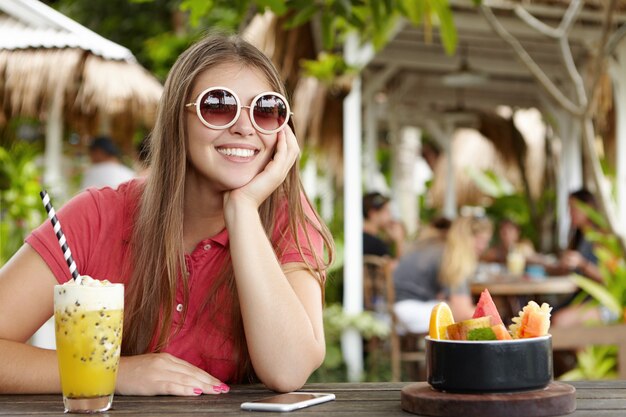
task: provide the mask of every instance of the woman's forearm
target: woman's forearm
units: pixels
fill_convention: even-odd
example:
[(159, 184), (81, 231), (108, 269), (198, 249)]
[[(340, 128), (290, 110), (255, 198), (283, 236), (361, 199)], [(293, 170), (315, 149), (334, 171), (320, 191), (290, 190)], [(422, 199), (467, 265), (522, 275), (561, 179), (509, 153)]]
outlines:
[(26, 393), (30, 394), (55, 393), (61, 392), (56, 351), (38, 348), (23, 343), (6, 340), (0, 340), (0, 393)]
[(319, 365), (323, 359), (325, 350), (321, 312), (321, 291), (319, 283), (307, 270), (301, 270), (289, 273), (289, 279), (284, 273), (261, 224), (257, 210), (241, 207), (235, 211), (227, 223), (229, 233), (231, 254), (247, 342), (253, 366), (258, 377), (269, 387), (278, 391), (286, 391), (299, 388)]

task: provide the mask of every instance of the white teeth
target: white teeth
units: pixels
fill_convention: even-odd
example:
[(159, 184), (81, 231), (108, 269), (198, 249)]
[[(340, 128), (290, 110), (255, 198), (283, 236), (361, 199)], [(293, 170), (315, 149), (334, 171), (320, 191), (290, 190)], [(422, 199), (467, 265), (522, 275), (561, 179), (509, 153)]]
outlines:
[(226, 156), (246, 157), (250, 157), (254, 155), (255, 151), (250, 149), (236, 148), (218, 148), (217, 151), (222, 154)]

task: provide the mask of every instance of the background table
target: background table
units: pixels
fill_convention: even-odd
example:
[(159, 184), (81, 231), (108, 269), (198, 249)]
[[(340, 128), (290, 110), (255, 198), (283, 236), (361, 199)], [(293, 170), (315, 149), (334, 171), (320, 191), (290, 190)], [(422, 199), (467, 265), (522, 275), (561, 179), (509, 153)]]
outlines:
[(477, 282), (471, 282), (470, 287), (472, 295), (477, 299), (480, 294), (484, 289), (488, 289), (505, 323), (509, 323), (512, 317), (516, 317), (518, 313), (531, 299), (539, 304), (546, 302), (552, 306), (560, 304), (577, 292), (578, 287), (570, 276), (563, 276), (547, 277), (540, 280), (530, 279), (526, 277), (513, 277), (505, 275), (500, 275), (485, 281)]
[(570, 276), (561, 276), (549, 277), (539, 280), (519, 277), (515, 278), (508, 276), (503, 276), (496, 279), (492, 279), (482, 282), (472, 282), (470, 285), (472, 294), (480, 294), (484, 289), (488, 289), (492, 296), (522, 296), (545, 295), (560, 295), (573, 294), (578, 288)]
[[(215, 396), (205, 395), (198, 397), (150, 397), (116, 396), (113, 409), (99, 416), (136, 416), (140, 417), (167, 416), (185, 417), (198, 416), (284, 416), (315, 416), (408, 417), (414, 415), (404, 412), (400, 407), (400, 389), (409, 383), (336, 383), (332, 384), (307, 384), (302, 391), (318, 392), (334, 392), (337, 400), (290, 413), (251, 412), (239, 410), (241, 402), (262, 398), (274, 394), (260, 385), (246, 386), (233, 386), (230, 393)], [(586, 416), (601, 417), (626, 416), (626, 381), (591, 381), (589, 382), (571, 382), (577, 388), (577, 410), (568, 416), (577, 417)], [(0, 416), (64, 416), (61, 395), (0, 395)]]

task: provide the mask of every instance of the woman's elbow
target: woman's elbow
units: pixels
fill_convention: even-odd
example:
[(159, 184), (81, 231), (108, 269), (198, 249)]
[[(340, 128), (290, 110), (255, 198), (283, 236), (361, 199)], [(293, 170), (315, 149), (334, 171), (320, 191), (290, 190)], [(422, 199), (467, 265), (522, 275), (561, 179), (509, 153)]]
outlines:
[(277, 392), (290, 392), (300, 389), (306, 382), (310, 376), (323, 362), (325, 355), (325, 347), (323, 347), (311, 355), (309, 360), (305, 362), (301, 360), (294, 366), (289, 369), (273, 370), (264, 376), (258, 375), (262, 382), (270, 389)]
[(262, 378), (262, 382), (264, 383), (267, 388), (276, 392), (282, 393), (295, 391), (301, 388), (306, 382), (308, 375), (305, 377), (302, 375), (295, 375), (288, 373), (281, 375), (273, 375), (266, 378)]

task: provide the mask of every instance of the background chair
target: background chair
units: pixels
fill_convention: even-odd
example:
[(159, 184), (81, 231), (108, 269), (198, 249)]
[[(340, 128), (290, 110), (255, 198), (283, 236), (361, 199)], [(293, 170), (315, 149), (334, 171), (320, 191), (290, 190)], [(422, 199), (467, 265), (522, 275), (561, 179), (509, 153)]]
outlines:
[(412, 362), (415, 366), (407, 369), (407, 377), (411, 380), (425, 379), (424, 371), (425, 359), (424, 341), (425, 333), (411, 333), (403, 330), (397, 319), (393, 309), (395, 302), (395, 292), (391, 259), (373, 255), (364, 255), (363, 262), (364, 308), (368, 311), (374, 312), (378, 318), (387, 321), (390, 326), (390, 333), (388, 347), (381, 339), (373, 338), (368, 342), (366, 350), (368, 355), (372, 355), (370, 363), (374, 366), (378, 366), (381, 352), (388, 351), (391, 365), (392, 381), (400, 381), (402, 376), (402, 362)]

